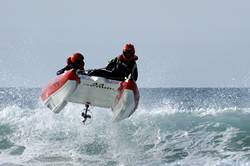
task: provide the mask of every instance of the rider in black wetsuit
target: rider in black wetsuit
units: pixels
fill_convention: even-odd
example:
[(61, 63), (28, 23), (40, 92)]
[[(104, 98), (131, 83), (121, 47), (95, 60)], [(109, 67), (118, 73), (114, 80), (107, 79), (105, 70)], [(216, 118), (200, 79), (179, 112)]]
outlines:
[(67, 61), (67, 65), (62, 69), (58, 71), (57, 70), (57, 75), (59, 75), (63, 73), (68, 70), (75, 69), (75, 70), (80, 69), (78, 70), (84, 71), (84, 64), (85, 66), (84, 60), (84, 56), (80, 53), (76, 53), (74, 54), (69, 57), (68, 57)]
[(108, 65), (104, 68), (106, 69), (99, 69), (91, 71), (88, 75), (93, 76), (98, 76), (121, 81), (125, 80), (125, 76), (127, 79), (128, 77), (131, 73), (131, 80), (132, 78), (135, 82), (136, 81), (138, 77), (138, 73), (136, 61), (138, 60), (138, 58), (135, 54), (135, 50), (134, 45), (133, 45), (129, 43), (124, 45), (123, 52), (120, 56), (116, 57), (110, 61)]

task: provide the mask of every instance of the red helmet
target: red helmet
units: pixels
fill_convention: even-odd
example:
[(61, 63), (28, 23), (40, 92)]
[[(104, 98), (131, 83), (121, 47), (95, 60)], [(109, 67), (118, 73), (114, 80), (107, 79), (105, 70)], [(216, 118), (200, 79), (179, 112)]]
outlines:
[(123, 53), (126, 57), (126, 55), (134, 56), (135, 52), (135, 49), (133, 44), (129, 43), (127, 44), (125, 44), (123, 48)]
[(80, 53), (76, 53), (74, 54), (70, 57), (70, 61), (73, 63), (80, 63), (84, 60), (84, 56)]

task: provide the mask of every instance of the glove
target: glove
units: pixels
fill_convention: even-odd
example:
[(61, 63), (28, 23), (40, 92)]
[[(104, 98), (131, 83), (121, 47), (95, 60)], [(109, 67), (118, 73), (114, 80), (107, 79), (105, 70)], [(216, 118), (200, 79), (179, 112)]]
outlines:
[(56, 72), (58, 73), (55, 74), (59, 75), (63, 73), (64, 73), (65, 69), (62, 69)]

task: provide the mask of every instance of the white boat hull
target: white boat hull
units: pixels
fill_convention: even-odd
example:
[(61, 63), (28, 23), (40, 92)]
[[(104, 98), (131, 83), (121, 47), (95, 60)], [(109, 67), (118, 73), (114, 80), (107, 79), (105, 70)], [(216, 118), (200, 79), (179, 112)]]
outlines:
[(139, 99), (139, 92), (135, 82), (131, 80), (121, 81), (111, 80), (100, 77), (81, 75), (76, 75), (74, 71), (71, 70), (58, 77), (54, 82), (43, 89), (41, 97), (45, 105), (53, 111), (53, 112), (58, 113), (65, 107), (68, 102), (76, 103), (87, 104), (99, 107), (107, 108), (111, 108), (113, 115), (112, 121), (119, 121), (127, 118), (134, 113), (138, 105)]

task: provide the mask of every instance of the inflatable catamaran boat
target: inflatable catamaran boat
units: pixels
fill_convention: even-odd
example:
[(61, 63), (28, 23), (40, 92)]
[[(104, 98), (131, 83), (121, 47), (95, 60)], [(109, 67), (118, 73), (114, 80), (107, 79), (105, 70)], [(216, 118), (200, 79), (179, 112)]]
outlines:
[(112, 121), (120, 121), (131, 116), (137, 108), (139, 100), (139, 93), (138, 88), (136, 84), (133, 80), (129, 79), (123, 81), (119, 81), (108, 79), (102, 77), (90, 76), (82, 74), (79, 74), (73, 70), (70, 70), (58, 76), (55, 81), (54, 81), (44, 88), (43, 89), (41, 94), (41, 98), (45, 105), (55, 113), (59, 113), (66, 105), (68, 102), (84, 104), (86, 106), (85, 110), (82, 114), (84, 121), (91, 116), (87, 114), (89, 105), (106, 108), (111, 108), (113, 114)]

